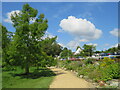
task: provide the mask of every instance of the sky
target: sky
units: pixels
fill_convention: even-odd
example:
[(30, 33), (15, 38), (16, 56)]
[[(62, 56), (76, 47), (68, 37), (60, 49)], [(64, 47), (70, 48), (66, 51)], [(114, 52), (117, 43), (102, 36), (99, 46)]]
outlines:
[[(117, 45), (118, 43), (118, 3), (116, 2), (29, 2), (28, 4), (32, 7), (38, 10), (38, 15), (42, 13), (46, 14), (45, 15), (45, 18), (48, 19), (48, 28), (46, 34), (46, 36), (52, 37), (57, 36), (57, 42), (64, 47), (67, 47), (73, 51), (75, 51), (77, 46), (83, 47), (82, 46), (85, 44), (91, 45), (95, 45), (97, 50), (104, 50)], [(10, 15), (16, 11), (18, 13), (22, 10), (22, 6), (27, 3), (25, 2), (3, 2), (2, 5), (2, 24), (10, 31), (15, 32), (15, 30), (10, 19)]]

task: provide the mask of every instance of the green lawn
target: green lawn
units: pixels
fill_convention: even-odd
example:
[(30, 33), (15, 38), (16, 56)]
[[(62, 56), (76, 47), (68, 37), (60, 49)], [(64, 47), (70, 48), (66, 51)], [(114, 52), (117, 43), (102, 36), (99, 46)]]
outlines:
[(13, 71), (3, 71), (2, 76), (3, 74), (3, 80), (2, 87), (5, 88), (49, 88), (49, 86), (53, 79), (55, 75), (52, 71), (46, 68), (42, 68), (38, 70), (34, 70), (36, 69), (34, 67), (30, 68), (30, 72), (32, 72), (28, 75), (23, 74), (23, 70), (19, 68), (17, 68), (16, 72), (15, 70)]

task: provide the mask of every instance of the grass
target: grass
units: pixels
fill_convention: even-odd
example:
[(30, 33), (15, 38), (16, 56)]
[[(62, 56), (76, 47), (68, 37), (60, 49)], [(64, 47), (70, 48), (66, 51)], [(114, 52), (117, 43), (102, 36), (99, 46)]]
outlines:
[(46, 68), (42, 68), (38, 70), (37, 70), (33, 67), (31, 68), (30, 69), (30, 73), (27, 75), (23, 74), (23, 70), (19, 68), (16, 69), (18, 70), (10, 71), (3, 71), (2, 75), (3, 75), (2, 79), (3, 77), (2, 87), (5, 88), (49, 88), (49, 86), (51, 83), (55, 75), (52, 71)]
[(2, 67), (2, 60), (0, 56), (0, 90), (2, 86), (2, 70), (1, 65)]
[(2, 76), (1, 67), (0, 69), (0, 90), (2, 86)]

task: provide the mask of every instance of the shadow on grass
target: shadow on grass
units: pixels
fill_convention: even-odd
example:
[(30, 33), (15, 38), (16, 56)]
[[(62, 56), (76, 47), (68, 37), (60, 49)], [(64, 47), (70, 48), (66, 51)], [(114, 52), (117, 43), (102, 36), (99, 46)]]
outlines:
[(10, 73), (13, 77), (20, 76), (22, 78), (35, 79), (42, 77), (49, 77), (57, 75), (52, 71), (48, 69), (38, 69), (34, 71), (34, 72), (26, 74), (23, 73), (19, 74)]

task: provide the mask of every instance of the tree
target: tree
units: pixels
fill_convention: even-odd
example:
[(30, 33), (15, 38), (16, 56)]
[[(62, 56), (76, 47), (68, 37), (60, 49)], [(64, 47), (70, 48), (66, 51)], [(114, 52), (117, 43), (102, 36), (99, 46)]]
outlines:
[(83, 52), (84, 50), (84, 55), (87, 56), (92, 56), (94, 51), (96, 48), (94, 45), (88, 45), (84, 44), (83, 49), (84, 47)]
[(95, 51), (95, 53), (101, 53), (103, 51)]
[(61, 55), (60, 53), (61, 58), (66, 58), (67, 60), (68, 57), (72, 57), (73, 55), (72, 51), (68, 49), (65, 47), (61, 53)]
[[(48, 23), (47, 19), (44, 19), (44, 14), (40, 14), (37, 18), (38, 11), (35, 9), (29, 6), (29, 4), (25, 4), (22, 9), (20, 13), (19, 14), (15, 13), (13, 14), (15, 15), (11, 15), (11, 19), (16, 30), (14, 37), (13, 35), (13, 40), (11, 44), (12, 45), (10, 49), (11, 51), (8, 53), (12, 56), (10, 56), (11, 62), (15, 64), (16, 65), (18, 65), (25, 69), (25, 72), (26, 74), (29, 73), (29, 67), (35, 64), (36, 63), (38, 63), (35, 61), (42, 60), (38, 57), (40, 57), (40, 53), (42, 57), (42, 53), (43, 55), (41, 47), (39, 47), (39, 44), (41, 40), (41, 38), (45, 33), (46, 29), (47, 31), (48, 26), (47, 21)], [(35, 19), (35, 21), (33, 22), (30, 21), (33, 19)]]
[(119, 47), (111, 47), (113, 48), (108, 48), (110, 49), (103, 51), (106, 53), (110, 53), (114, 54), (114, 53), (119, 51), (118, 48)]
[(12, 35), (12, 32), (10, 32), (5, 28), (7, 27), (4, 27), (1, 23), (0, 26), (2, 29), (2, 57), (3, 67), (4, 65), (9, 63), (8, 56), (7, 52), (9, 47)]
[(76, 50), (77, 52), (78, 48), (82, 49), (81, 48), (80, 46), (77, 46)]
[(56, 38), (58, 37), (48, 38), (50, 37), (46, 38), (45, 41), (44, 39), (42, 44), (41, 47), (43, 47), (43, 51), (46, 52), (47, 55), (50, 56), (54, 57), (59, 55), (62, 50), (62, 48), (58, 43), (57, 45)]

